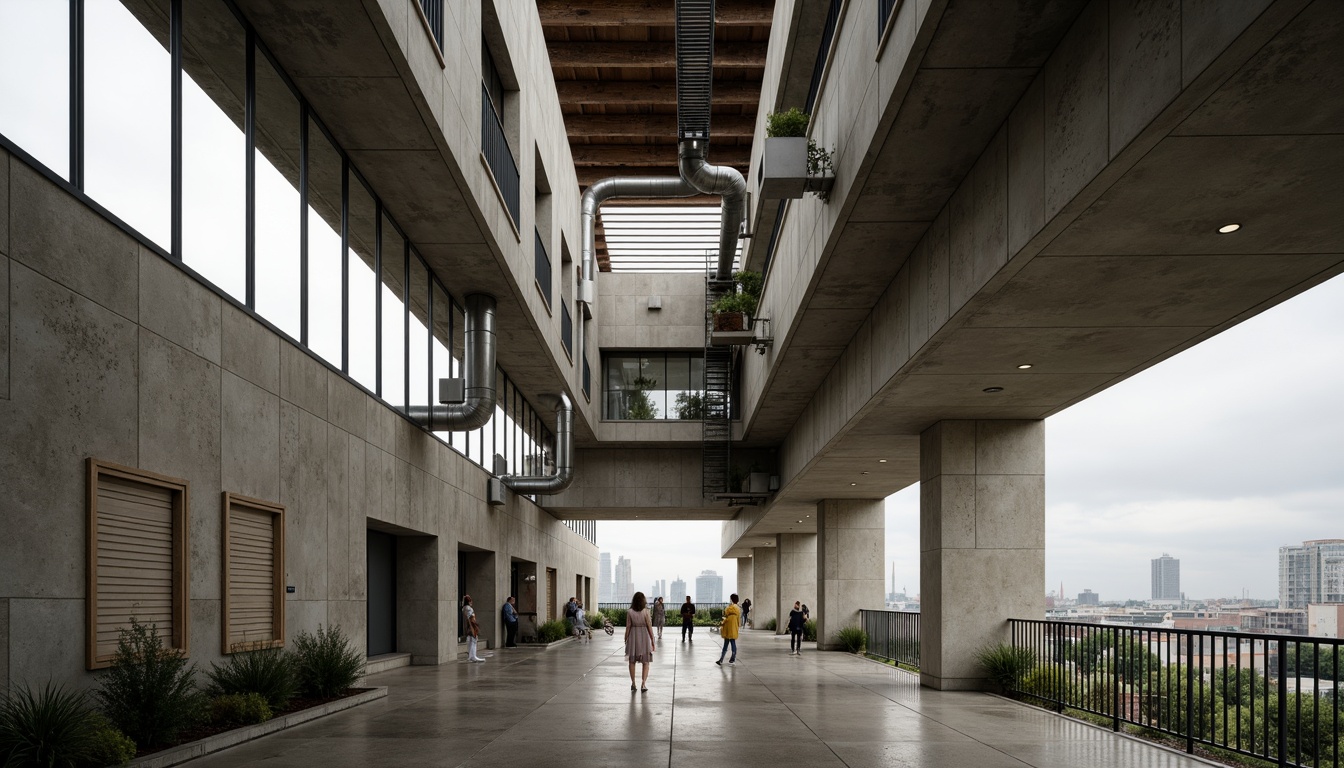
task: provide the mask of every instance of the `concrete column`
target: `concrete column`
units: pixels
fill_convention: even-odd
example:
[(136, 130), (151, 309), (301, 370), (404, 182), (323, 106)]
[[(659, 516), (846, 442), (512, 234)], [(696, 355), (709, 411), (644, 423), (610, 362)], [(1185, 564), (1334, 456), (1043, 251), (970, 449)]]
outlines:
[(943, 690), (984, 689), (987, 683), (973, 657), (978, 648), (1008, 640), (1008, 618), (1040, 619), (1044, 611), (1044, 423), (1040, 421), (942, 421), (921, 434), (921, 684)]
[(754, 627), (765, 628), (771, 619), (778, 619), (777, 606), (778, 601), (777, 586), (777, 568), (778, 554), (775, 547), (765, 546), (753, 548), (752, 567), (752, 581), (754, 593), (753, 601)]
[(752, 618), (754, 622), (756, 614), (757, 599), (753, 595), (753, 558), (737, 558), (737, 591), (742, 601), (752, 599)]
[(809, 607), (813, 619), (817, 618), (817, 551), (818, 535), (810, 534), (778, 534), (777, 540), (778, 560), (778, 592), (777, 615), (780, 619), (777, 626), (777, 634), (785, 634), (787, 627), (787, 617), (794, 601), (798, 600)]
[[(467, 593), (471, 595), (480, 630), (478, 641), (481, 650), (499, 647), (500, 621), (491, 616), (498, 611), (498, 603), (502, 601), (498, 591), (496, 575), (496, 556), (495, 552), (477, 551), (461, 551), (458, 555), (466, 560), (466, 579)], [(458, 608), (460, 611), (460, 595)]]
[(884, 609), (883, 574), (885, 531), (885, 505), (883, 499), (831, 499), (818, 503), (817, 583), (816, 588), (817, 601), (812, 614), (817, 624), (818, 647), (822, 650), (835, 650), (841, 647), (835, 636), (841, 628), (860, 625), (859, 609)]

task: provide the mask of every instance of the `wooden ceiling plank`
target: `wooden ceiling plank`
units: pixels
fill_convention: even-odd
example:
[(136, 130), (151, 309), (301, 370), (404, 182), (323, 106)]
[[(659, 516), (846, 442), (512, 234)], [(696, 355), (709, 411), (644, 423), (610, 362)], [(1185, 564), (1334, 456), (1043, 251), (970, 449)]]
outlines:
[[(571, 151), (575, 167), (618, 166), (658, 167), (676, 163), (677, 145), (590, 144), (572, 146)], [(750, 162), (750, 147), (732, 146), (717, 148), (711, 146), (710, 157), (715, 164), (744, 165)]]
[[(538, 0), (537, 4), (542, 26), (674, 26), (674, 4), (668, 0)], [(716, 0), (715, 24), (719, 26), (769, 26), (772, 21), (774, 0)]]
[[(675, 139), (677, 132), (677, 119), (675, 114), (643, 115), (571, 115), (565, 115), (566, 131), (571, 138), (613, 137), (637, 137), (660, 136)], [(756, 119), (754, 115), (711, 115), (711, 133), (716, 138), (739, 137), (750, 137), (754, 135)]]
[[(676, 66), (675, 43), (667, 42), (562, 42), (554, 41), (547, 44), (552, 68), (579, 67), (659, 67), (672, 68)], [(714, 50), (714, 67), (719, 68), (764, 68), (767, 47), (765, 43), (742, 42), (716, 43)]]
[[(677, 103), (676, 83), (670, 80), (652, 81), (612, 81), (576, 80), (556, 82), (560, 103), (565, 104), (673, 105)], [(714, 104), (757, 105), (760, 99), (760, 83), (737, 81), (716, 81), (713, 86), (712, 97)]]

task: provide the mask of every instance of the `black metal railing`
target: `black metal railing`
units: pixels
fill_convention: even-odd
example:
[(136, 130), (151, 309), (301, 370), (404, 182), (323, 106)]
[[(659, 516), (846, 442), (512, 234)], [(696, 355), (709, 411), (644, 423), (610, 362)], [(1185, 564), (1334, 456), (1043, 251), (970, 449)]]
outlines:
[[(723, 612), (729, 604), (725, 602), (705, 603), (696, 602), (697, 611), (695, 621), (695, 626), (717, 626), (722, 618)], [(616, 625), (624, 626), (625, 612), (630, 606), (630, 601), (625, 602), (607, 602), (599, 603), (598, 610), (607, 613)], [(665, 601), (666, 619), (666, 626), (679, 626), (681, 622), (680, 613), (681, 601)]]
[(903, 0), (879, 0), (878, 5), (878, 20), (877, 29), (879, 44), (886, 31), (888, 25), (894, 16), (894, 13)]
[(561, 306), (562, 310), (561, 325), (561, 340), (566, 353), (572, 357), (573, 353), (572, 341), (573, 335), (573, 324), (571, 314), (567, 303), (562, 302)]
[(515, 225), (519, 222), (520, 208), (520, 179), (517, 164), (507, 141), (502, 123), (496, 112), (487, 87), (483, 83), (482, 88), (482, 152), (488, 164)]
[(1281, 766), (1337, 766), (1343, 746), (1344, 722), (1335, 690), (1341, 676), (1340, 639), (1088, 624), (1035, 620), (1010, 620), (1012, 645), (1034, 655), (1034, 665), (1017, 678), (1012, 692), (1058, 709), (1073, 709), (1108, 718), (1116, 731), (1125, 723), (1182, 740), (1188, 753), (1198, 746), (1259, 758)]
[(444, 5), (443, 0), (420, 0), (420, 5), (436, 43), (441, 51), (443, 48)]
[(586, 353), (582, 360), (582, 386), (585, 397), (591, 399), (591, 369)]
[(551, 262), (539, 231), (535, 231), (534, 264), (535, 279), (544, 299), (549, 306), (552, 302), (552, 275)]
[(860, 623), (867, 636), (867, 653), (873, 656), (918, 668), (920, 664), (920, 613), (884, 610), (860, 610)]
[(816, 60), (815, 61), (804, 111), (810, 114), (813, 110), (821, 86), (822, 78), (833, 42), (838, 22), (843, 0), (832, 0), (828, 12), (823, 28)]

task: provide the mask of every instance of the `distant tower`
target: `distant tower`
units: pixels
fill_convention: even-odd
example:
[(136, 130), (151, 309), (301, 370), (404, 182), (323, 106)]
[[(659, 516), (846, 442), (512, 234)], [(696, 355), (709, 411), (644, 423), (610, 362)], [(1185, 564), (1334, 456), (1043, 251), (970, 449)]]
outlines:
[(1152, 600), (1179, 600), (1181, 596), (1180, 587), (1179, 560), (1165, 553), (1160, 558), (1151, 560), (1152, 576)]

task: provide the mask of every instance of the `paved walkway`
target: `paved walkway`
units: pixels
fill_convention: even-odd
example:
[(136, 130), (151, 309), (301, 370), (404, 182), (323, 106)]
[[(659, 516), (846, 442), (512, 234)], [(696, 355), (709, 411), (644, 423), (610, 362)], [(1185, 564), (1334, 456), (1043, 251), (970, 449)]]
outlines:
[(967, 768), (1049, 767), (1068, 768), (1192, 768), (1205, 763), (1000, 698), (976, 693), (945, 693), (920, 688), (914, 675), (844, 654), (808, 651), (798, 657), (788, 656), (786, 639), (763, 632), (744, 632), (738, 665), (717, 667), (719, 637), (700, 630), (694, 643), (683, 645), (669, 628), (666, 644), (658, 647), (646, 694), (630, 692), (619, 627), (616, 636), (542, 652), (521, 650), (499, 651), (485, 663), (403, 668), (375, 676), (370, 681), (390, 688), (387, 698), (196, 761), (193, 766), (436, 766), (503, 766), (521, 768), (684, 766), (742, 768), (900, 766)]

